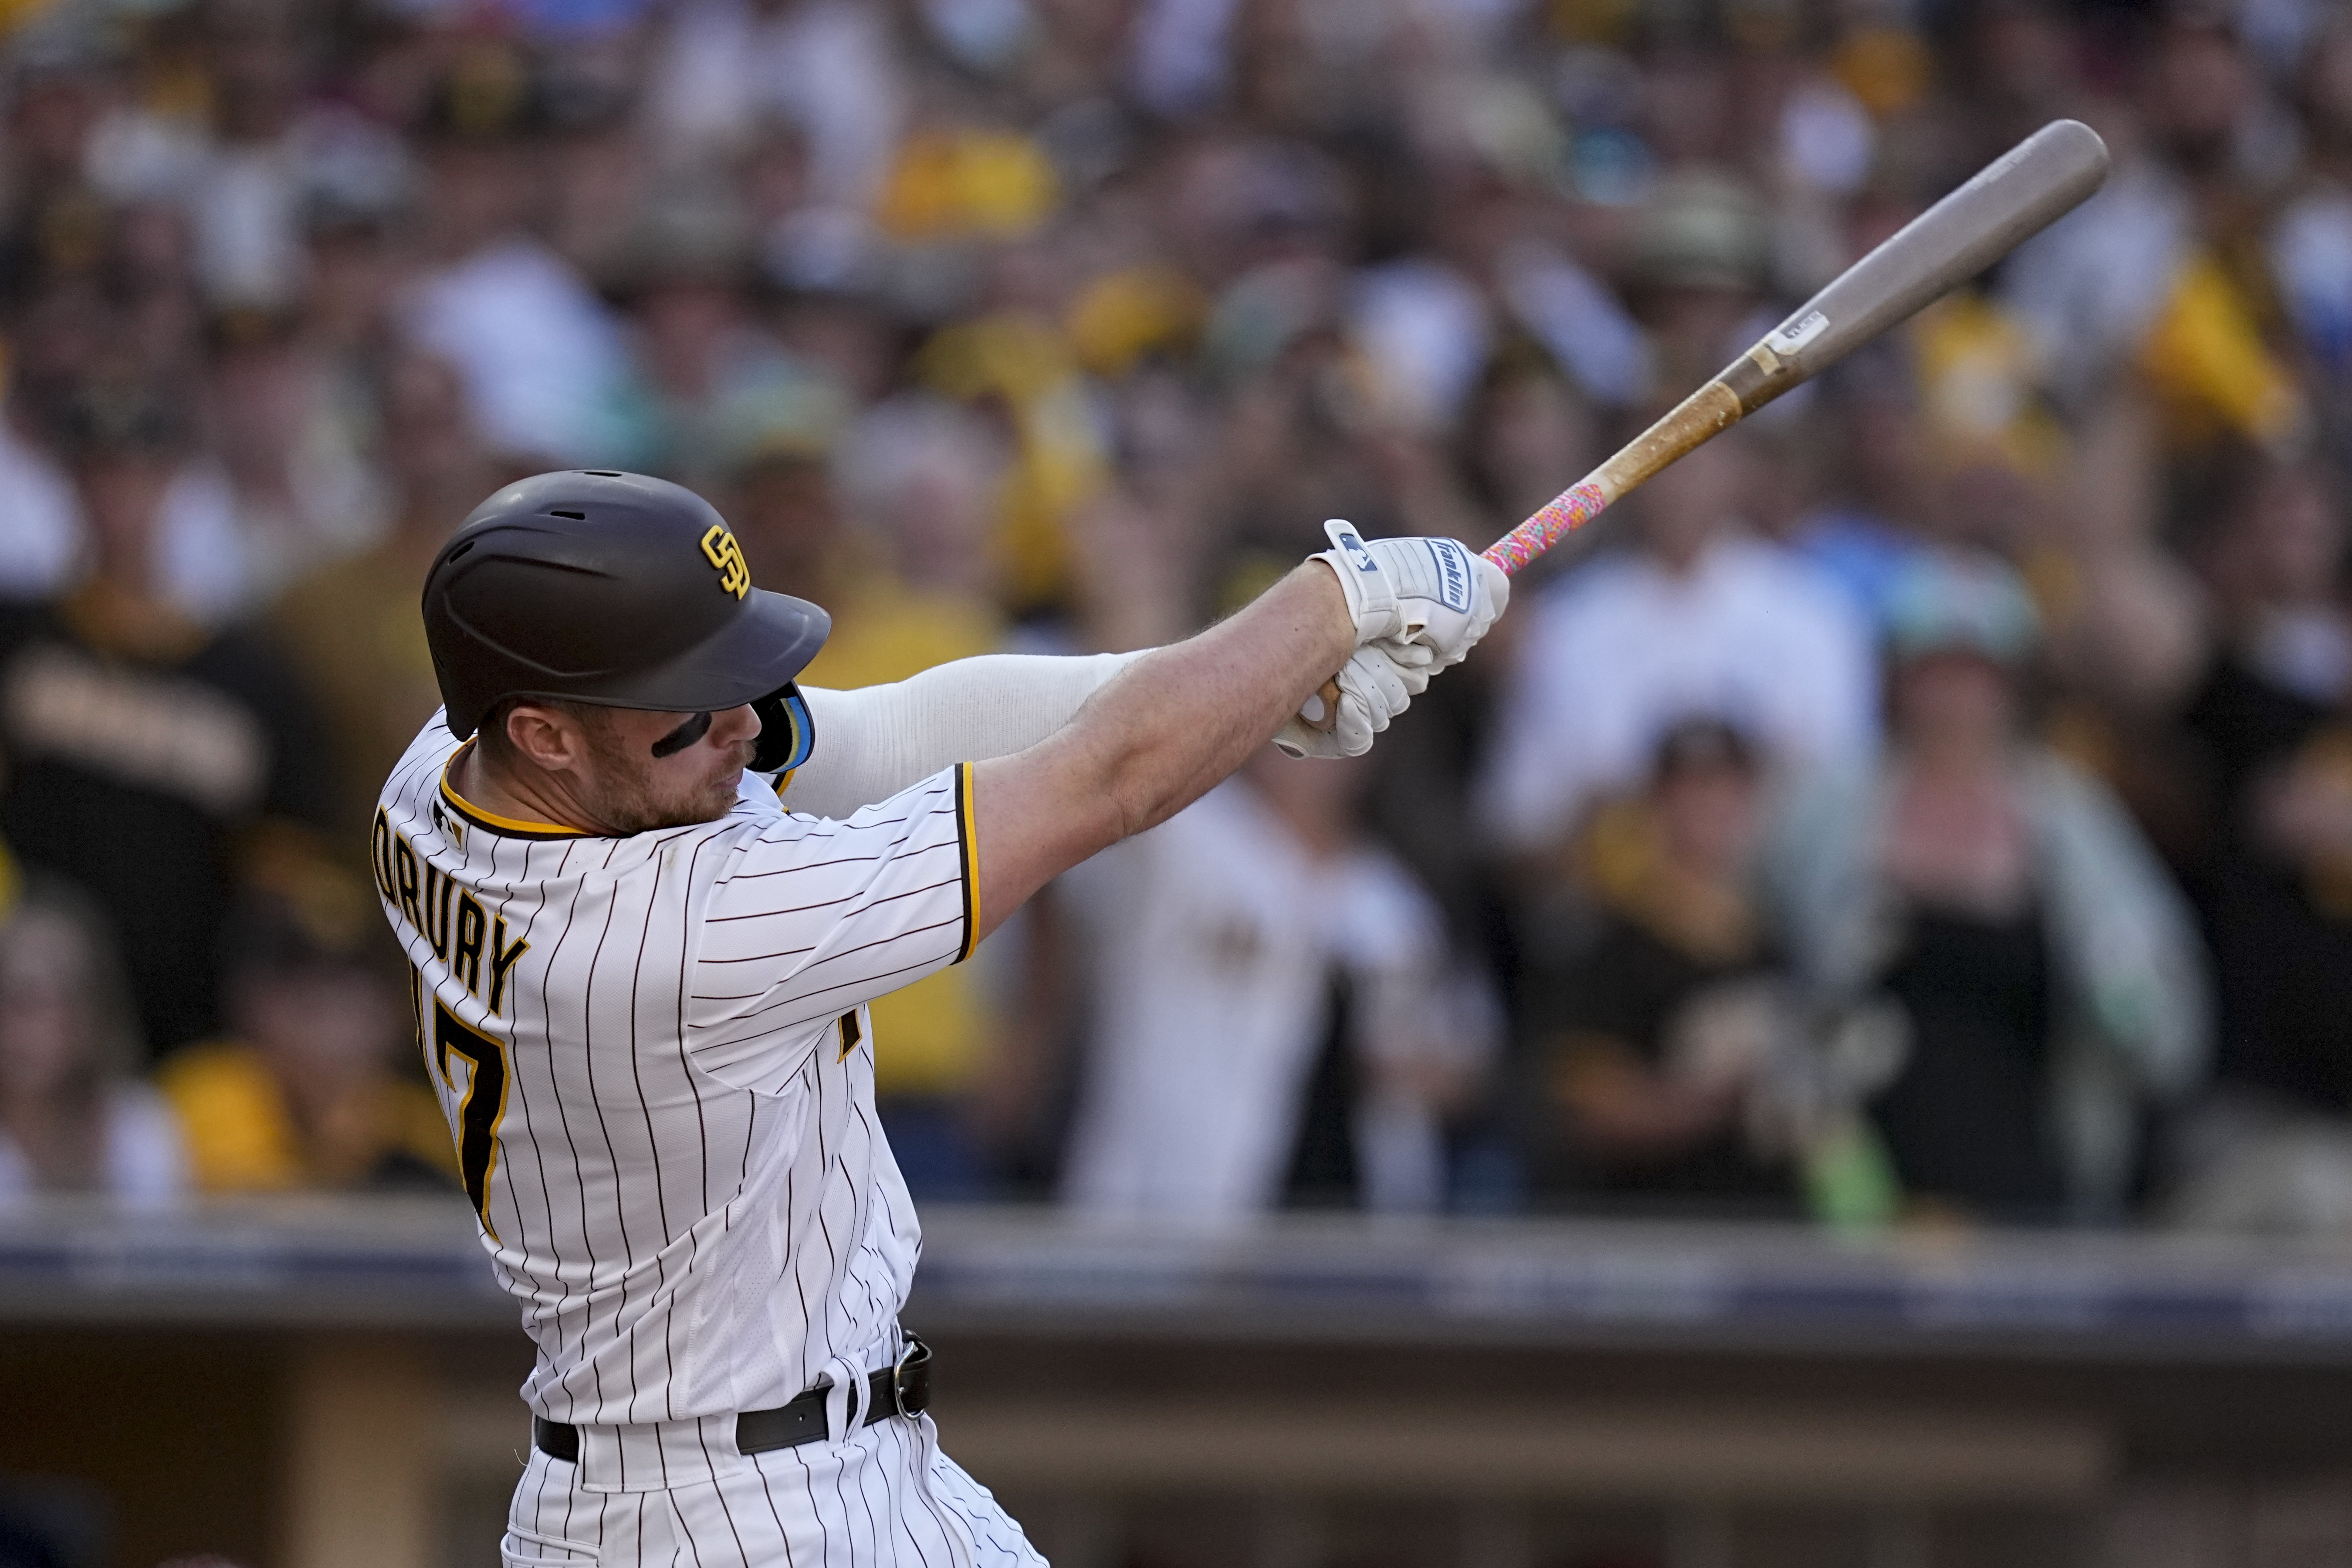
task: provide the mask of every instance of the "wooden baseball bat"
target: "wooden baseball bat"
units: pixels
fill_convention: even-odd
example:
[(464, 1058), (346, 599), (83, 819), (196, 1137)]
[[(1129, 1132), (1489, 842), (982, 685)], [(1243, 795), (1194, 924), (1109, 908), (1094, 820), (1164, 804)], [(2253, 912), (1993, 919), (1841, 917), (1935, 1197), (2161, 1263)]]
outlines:
[[(2078, 121), (2062, 119), (2043, 127), (1861, 258), (1725, 370), (1589, 474), (1482, 553), (1510, 576), (1660, 470), (1978, 273), (2097, 191), (2110, 167), (2107, 149), (2094, 131)], [(1335, 724), (1339, 694), (1336, 678), (1321, 687), (1321, 729)]]
[(1665, 466), (1975, 275), (2086, 199), (2102, 184), (2109, 165), (2107, 149), (2094, 131), (2078, 121), (2061, 120), (2045, 126), (1876, 246), (1720, 373), (1594, 470), (1484, 552), (1486, 559), (1511, 575)]

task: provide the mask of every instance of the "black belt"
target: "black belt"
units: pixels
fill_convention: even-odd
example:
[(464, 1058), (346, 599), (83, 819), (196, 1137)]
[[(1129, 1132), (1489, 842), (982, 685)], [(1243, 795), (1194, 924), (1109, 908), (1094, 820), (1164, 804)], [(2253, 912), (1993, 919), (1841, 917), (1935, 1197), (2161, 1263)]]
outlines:
[[(740, 1413), (736, 1418), (737, 1445), (741, 1453), (749, 1455), (802, 1445), (825, 1437), (827, 1427), (825, 1406), (832, 1385), (824, 1382), (780, 1407)], [(869, 1374), (869, 1398), (865, 1425), (896, 1416), (919, 1416), (928, 1408), (932, 1353), (925, 1343), (910, 1333), (896, 1364)], [(533, 1416), (534, 1445), (553, 1458), (577, 1464), (580, 1452), (580, 1432), (578, 1427)]]

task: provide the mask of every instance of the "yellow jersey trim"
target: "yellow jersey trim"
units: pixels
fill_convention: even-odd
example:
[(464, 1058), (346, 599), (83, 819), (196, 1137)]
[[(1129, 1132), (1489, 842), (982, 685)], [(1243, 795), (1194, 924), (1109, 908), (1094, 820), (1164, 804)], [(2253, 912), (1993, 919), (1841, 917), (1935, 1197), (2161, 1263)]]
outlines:
[(969, 957), (977, 945), (981, 915), (975, 814), (973, 805), (973, 763), (957, 763), (955, 805), (961, 855), (962, 912), (967, 933), (956, 963)]
[(510, 836), (540, 839), (584, 838), (592, 836), (581, 831), (560, 825), (504, 817), (482, 809), (464, 800), (452, 787), (449, 775), (456, 763), (475, 743), (470, 737), (457, 749), (446, 763), (439, 782), (439, 792), (446, 804), (466, 821), (492, 831)]

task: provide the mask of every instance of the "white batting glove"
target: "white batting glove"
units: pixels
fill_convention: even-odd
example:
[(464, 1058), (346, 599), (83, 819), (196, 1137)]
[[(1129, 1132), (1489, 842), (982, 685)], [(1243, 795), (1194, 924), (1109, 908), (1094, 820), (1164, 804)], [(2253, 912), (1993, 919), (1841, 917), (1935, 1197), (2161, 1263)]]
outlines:
[(1376, 643), (1359, 648), (1336, 678), (1339, 693), (1336, 715), (1322, 713), (1323, 699), (1317, 695), (1274, 737), (1274, 744), (1292, 758), (1338, 758), (1361, 755), (1371, 747), (1374, 738), (1423, 692), (1437, 665), (1435, 653), (1426, 646)]
[(1349, 523), (1334, 518), (1324, 525), (1334, 548), (1310, 558), (1327, 563), (1339, 580), (1361, 643), (1423, 644), (1434, 651), (1440, 669), (1460, 662), (1507, 605), (1510, 580), (1498, 569), (1455, 540), (1442, 538), (1411, 537), (1366, 541)]

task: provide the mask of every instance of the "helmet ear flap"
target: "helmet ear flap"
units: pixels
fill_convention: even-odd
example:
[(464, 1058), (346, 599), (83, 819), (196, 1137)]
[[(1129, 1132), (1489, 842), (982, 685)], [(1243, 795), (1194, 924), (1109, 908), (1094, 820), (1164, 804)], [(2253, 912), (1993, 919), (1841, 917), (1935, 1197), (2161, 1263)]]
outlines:
[(762, 725), (749, 771), (769, 775), (786, 773), (804, 764), (814, 748), (814, 722), (795, 683), (790, 684), (750, 704)]

